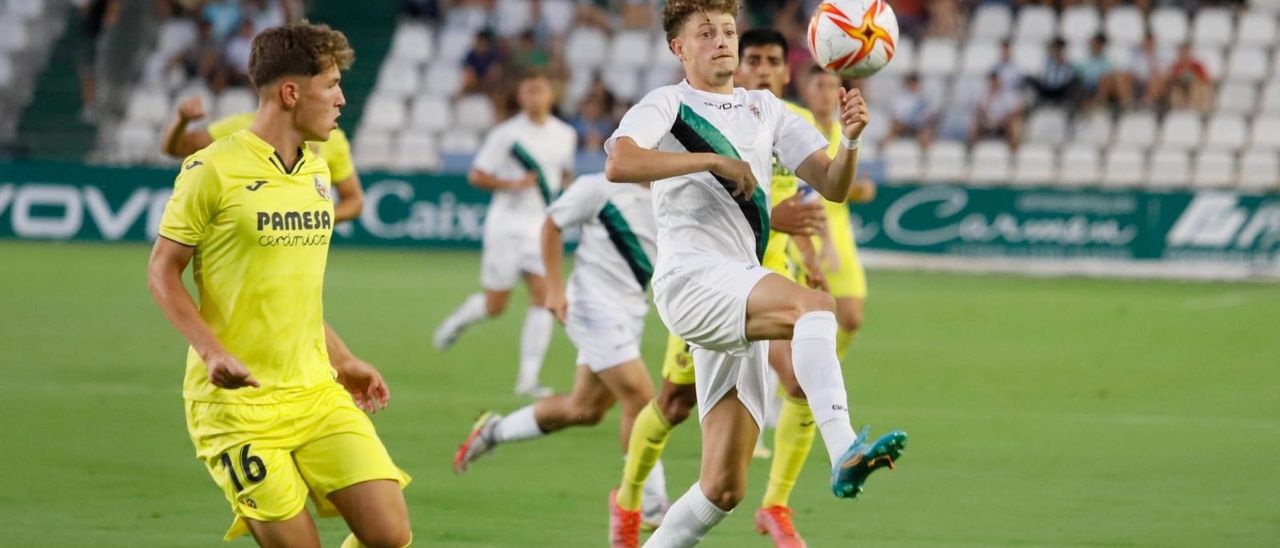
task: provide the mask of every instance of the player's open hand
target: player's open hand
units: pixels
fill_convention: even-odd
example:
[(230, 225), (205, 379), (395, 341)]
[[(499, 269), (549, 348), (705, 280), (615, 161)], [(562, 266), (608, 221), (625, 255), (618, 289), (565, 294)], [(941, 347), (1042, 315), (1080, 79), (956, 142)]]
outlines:
[(805, 282), (808, 287), (825, 292), (829, 292), (829, 285), (823, 272), (821, 261), (817, 253), (811, 253), (804, 256), (805, 270)]
[(717, 156), (711, 171), (716, 175), (736, 183), (737, 188), (733, 195), (741, 199), (749, 200), (753, 194), (758, 184), (748, 162), (723, 156)]
[(201, 97), (197, 96), (192, 96), (180, 102), (177, 109), (179, 117), (184, 121), (188, 122), (201, 119), (207, 115)]
[(841, 88), (840, 93), (840, 115), (843, 134), (847, 139), (858, 139), (869, 121), (869, 112), (865, 101), (859, 89), (855, 88), (848, 90)]
[(206, 360), (209, 382), (215, 386), (225, 389), (237, 389), (245, 387), (257, 387), (261, 385), (253, 378), (249, 369), (235, 357), (227, 353), (210, 355)]
[(378, 370), (373, 366), (362, 360), (353, 357), (339, 367), (335, 367), (338, 372), (338, 382), (351, 394), (356, 405), (363, 410), (370, 413), (376, 413), (380, 410), (385, 409), (390, 396), (388, 386)]
[(771, 210), (770, 223), (771, 228), (783, 233), (793, 235), (815, 235), (825, 228), (826, 224), (825, 208), (821, 202), (803, 203), (799, 194), (781, 202)]
[(544, 300), (544, 306), (551, 312), (561, 325), (564, 325), (567, 320), (568, 302), (562, 289), (558, 291), (549, 288), (546, 293)]

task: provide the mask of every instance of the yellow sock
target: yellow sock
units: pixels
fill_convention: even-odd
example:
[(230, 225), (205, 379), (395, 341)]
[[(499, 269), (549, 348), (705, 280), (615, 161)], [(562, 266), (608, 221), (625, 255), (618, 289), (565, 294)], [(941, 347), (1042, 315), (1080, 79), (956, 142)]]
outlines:
[(617, 505), (626, 510), (640, 510), (642, 502), (643, 486), (649, 473), (660, 458), (672, 428), (659, 410), (655, 401), (651, 401), (649, 405), (645, 406), (637, 415), (629, 441), (623, 476), (616, 499)]
[(814, 418), (807, 401), (784, 396), (782, 407), (775, 432), (774, 451), (767, 488), (762, 503), (762, 507), (779, 506), (788, 506), (789, 498), (811, 449), (816, 430)]
[(856, 335), (856, 331), (852, 331), (840, 329), (837, 335), (837, 352), (838, 356), (842, 361), (853, 342)]
[[(368, 548), (358, 540), (356, 536), (352, 533), (345, 538), (340, 548)], [(412, 543), (412, 538), (408, 544), (401, 548), (409, 548)]]

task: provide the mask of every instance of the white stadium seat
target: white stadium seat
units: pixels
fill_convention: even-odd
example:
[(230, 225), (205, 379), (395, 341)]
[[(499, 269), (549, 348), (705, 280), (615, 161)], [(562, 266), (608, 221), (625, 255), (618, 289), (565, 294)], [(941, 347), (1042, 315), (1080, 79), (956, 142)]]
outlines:
[(1221, 188), (1231, 186), (1237, 179), (1235, 162), (1232, 155), (1224, 152), (1214, 151), (1204, 151), (1195, 155), (1192, 179), (1193, 186), (1199, 188)]
[(1117, 44), (1138, 44), (1146, 33), (1145, 21), (1141, 11), (1130, 5), (1117, 5), (1109, 10), (1106, 14), (1104, 25), (1104, 30), (1110, 42)]
[(1225, 82), (1220, 87), (1215, 97), (1216, 104), (1215, 109), (1219, 112), (1239, 114), (1253, 112), (1257, 103), (1257, 97), (1256, 86), (1248, 83), (1234, 82)]
[(1014, 163), (1011, 181), (1016, 185), (1047, 185), (1055, 182), (1056, 173), (1055, 164), (1055, 156), (1052, 148), (1048, 145), (1022, 144), (1014, 157)]
[(612, 68), (638, 68), (648, 64), (651, 43), (651, 36), (648, 32), (633, 30), (626, 30), (616, 34), (611, 41), (607, 58), (607, 64)]
[(9, 13), (29, 21), (38, 17), (44, 14), (46, 10), (46, 4), (53, 4), (45, 0), (5, 0), (5, 5)]
[(571, 27), (575, 16), (576, 6), (573, 0), (542, 0), (541, 14), (542, 20), (553, 35), (564, 35)]
[(1066, 112), (1060, 108), (1044, 107), (1033, 111), (1027, 123), (1026, 139), (1030, 142), (1057, 145), (1063, 144), (1068, 138), (1068, 121)]
[(919, 180), (923, 173), (922, 167), (923, 154), (917, 142), (909, 139), (900, 139), (889, 143), (882, 148), (881, 157), (885, 165), (886, 177), (891, 181), (906, 181), (915, 182)]
[(461, 91), (463, 84), (463, 70), (457, 63), (442, 59), (429, 64), (424, 71), (423, 80), (423, 91), (427, 94), (444, 97), (453, 97)]
[(1085, 4), (1070, 7), (1064, 10), (1059, 20), (1059, 35), (1069, 42), (1086, 42), (1094, 36), (1101, 28), (1101, 18), (1096, 7)]
[(408, 117), (407, 109), (403, 98), (395, 95), (375, 93), (370, 96), (366, 102), (364, 115), (362, 119), (362, 124), (374, 130), (381, 131), (394, 131), (404, 127)]
[(969, 35), (971, 41), (987, 41), (995, 43), (1005, 39), (1010, 36), (1013, 24), (1013, 13), (1007, 5), (998, 3), (981, 3), (976, 8), (971, 18)]
[(863, 91), (869, 104), (876, 104), (889, 105), (904, 87), (904, 78), (896, 74), (887, 74), (883, 72), (874, 77), (863, 81)]
[(440, 152), (443, 154), (474, 154), (479, 148), (481, 144), (481, 139), (478, 134), (470, 131), (452, 131), (442, 134), (440, 142)]
[(1191, 162), (1188, 154), (1182, 151), (1161, 149), (1152, 154), (1150, 162), (1150, 173), (1147, 179), (1148, 185), (1153, 188), (1162, 189), (1188, 186), (1191, 179)]
[(1140, 148), (1149, 148), (1156, 140), (1158, 126), (1155, 115), (1149, 112), (1127, 112), (1120, 118), (1115, 131), (1115, 143), (1121, 145)]
[(958, 63), (958, 46), (954, 40), (942, 38), (928, 38), (921, 43), (918, 58), (917, 71), (924, 76), (948, 76), (956, 71)]
[(14, 80), (13, 66), (8, 55), (5, 53), (0, 53), (0, 90), (7, 90)]
[(469, 94), (458, 99), (454, 106), (455, 125), (463, 129), (481, 131), (489, 129), (495, 122), (495, 113), (493, 103), (488, 96), (481, 94)]
[(1244, 190), (1273, 190), (1280, 186), (1280, 162), (1274, 150), (1251, 150), (1241, 155), (1238, 187)]
[(916, 64), (915, 44), (909, 37), (901, 36), (896, 44), (894, 54), (891, 62), (885, 66), (877, 78), (881, 77), (880, 75), (904, 75), (915, 70)]
[(438, 169), (440, 162), (438, 148), (435, 137), (431, 133), (409, 132), (399, 137), (396, 142), (392, 161), (392, 165), (397, 169), (409, 171), (421, 171)]
[(862, 142), (861, 146), (866, 146), (869, 144), (873, 146), (878, 146), (887, 134), (890, 128), (889, 121), (890, 118), (888, 112), (871, 105), (876, 105), (872, 102), (869, 106), (869, 116), (872, 122), (868, 124), (860, 138)]
[(453, 27), (447, 27), (437, 36), (436, 60), (459, 65), (473, 48), (475, 37), (475, 31), (467, 28)]
[(1109, 188), (1128, 187), (1135, 187), (1141, 185), (1146, 177), (1146, 165), (1144, 155), (1140, 150), (1129, 148), (1116, 148), (1108, 151), (1105, 159), (1102, 180), (1102, 185)]
[(431, 31), (427, 26), (416, 23), (402, 23), (397, 29), (393, 39), (389, 57), (409, 60), (419, 63), (423, 63), (431, 59), (434, 48), (434, 44)]
[(1252, 46), (1238, 46), (1231, 51), (1227, 59), (1227, 66), (1225, 77), (1228, 81), (1251, 83), (1256, 83), (1265, 79), (1269, 70), (1267, 54), (1263, 49)]
[(1110, 143), (1114, 124), (1109, 114), (1103, 109), (1098, 109), (1077, 119), (1072, 134), (1076, 143), (1097, 147), (1101, 147)]
[(1270, 115), (1257, 118), (1253, 121), (1251, 142), (1255, 148), (1273, 151), (1280, 149), (1280, 116)]
[(143, 161), (158, 154), (157, 142), (158, 134), (152, 126), (144, 124), (128, 123), (121, 126), (117, 133), (116, 140), (119, 154), (122, 160), (129, 162)]
[(1154, 9), (1149, 18), (1149, 26), (1158, 46), (1165, 47), (1176, 47), (1186, 42), (1189, 36), (1189, 22), (1185, 10), (1169, 6), (1165, 6)]
[(599, 67), (604, 64), (609, 47), (609, 40), (603, 31), (594, 27), (586, 26), (580, 26), (573, 29), (567, 37), (564, 49), (568, 65), (576, 69), (590, 69)]
[(498, 0), (494, 12), (494, 26), (498, 35), (504, 37), (513, 37), (532, 27), (532, 24), (535, 20), (532, 3), (527, 0)]
[(17, 52), (26, 48), (29, 42), (29, 34), (25, 23), (21, 20), (0, 14), (0, 53), (7, 52)]
[(1008, 184), (1010, 180), (1010, 171), (1011, 155), (1008, 145), (1003, 141), (982, 141), (973, 147), (971, 164), (968, 176), (969, 182), (979, 185), (1000, 184)]
[(652, 90), (664, 86), (680, 82), (683, 78), (683, 71), (677, 67), (673, 67), (661, 64), (653, 64), (643, 72), (643, 78), (642, 89), (647, 90)]
[(1249, 138), (1247, 123), (1242, 115), (1223, 113), (1219, 112), (1211, 117), (1207, 125), (1203, 147), (1207, 150), (1234, 152), (1244, 147)]
[(435, 132), (442, 132), (450, 128), (453, 123), (452, 116), (453, 110), (446, 98), (428, 95), (423, 95), (414, 98), (410, 110), (410, 127)]
[(930, 182), (954, 183), (961, 182), (967, 174), (968, 169), (966, 149), (962, 143), (953, 141), (939, 141), (931, 144), (929, 148), (925, 151), (926, 163), (923, 179)]
[(1199, 114), (1191, 111), (1176, 111), (1167, 114), (1161, 127), (1159, 143), (1159, 148), (1183, 151), (1196, 147), (1200, 144), (1203, 130), (1203, 125)]
[(126, 110), (128, 119), (134, 122), (156, 126), (164, 123), (171, 116), (171, 107), (168, 95), (164, 90), (156, 88), (134, 90)]
[(1280, 13), (1280, 0), (1249, 0), (1247, 3), (1251, 9), (1264, 13), (1275, 14)]
[(1074, 145), (1063, 150), (1058, 167), (1058, 183), (1067, 186), (1095, 186), (1102, 180), (1101, 165), (1101, 158), (1097, 148), (1085, 145)]
[[(664, 33), (657, 33), (654, 38), (649, 57), (654, 65), (678, 68), (682, 67), (680, 61), (671, 50), (668, 42)], [(898, 62), (895, 53), (895, 58), (894, 63)]]
[(1225, 8), (1205, 7), (1198, 10), (1195, 15), (1192, 28), (1192, 42), (1198, 46), (1210, 46), (1221, 47), (1234, 41), (1234, 26), (1231, 12)]
[(257, 106), (257, 99), (254, 93), (246, 88), (229, 88), (218, 95), (214, 111), (217, 117), (222, 117), (256, 110)]
[(421, 87), (420, 78), (420, 68), (416, 61), (399, 58), (393, 58), (382, 64), (378, 79), (375, 88), (375, 92), (395, 95), (401, 97), (408, 97), (420, 91)]
[(1043, 44), (1036, 42), (1019, 42), (1012, 45), (1012, 50), (1011, 54), (1013, 63), (1025, 74), (1030, 75), (1038, 75), (1042, 73), (1045, 67), (1045, 63), (1047, 58), (1047, 50)]
[[(1280, 73), (1278, 77), (1271, 80), (1262, 88), (1260, 103), (1260, 108), (1262, 112), (1270, 114), (1280, 114)], [(1276, 58), (1280, 58), (1279, 54)]]
[(356, 163), (362, 167), (373, 168), (380, 168), (387, 167), (391, 162), (392, 143), (389, 133), (366, 130), (362, 129), (357, 136), (353, 145), (353, 152)]
[(1050, 7), (1032, 4), (1022, 7), (1019, 12), (1013, 36), (1015, 41), (1022, 42), (1029, 42), (1046, 43), (1056, 35), (1056, 14)]
[(1275, 43), (1277, 29), (1275, 15), (1261, 10), (1253, 9), (1242, 14), (1239, 19), (1239, 27), (1237, 31), (1237, 44), (1265, 48), (1269, 48)]
[(991, 71), (999, 59), (999, 48), (995, 43), (969, 40), (965, 46), (961, 57), (960, 68), (961, 74), (969, 76), (984, 75)]
[(1225, 57), (1221, 48), (1213, 45), (1198, 45), (1193, 48), (1194, 56), (1198, 58), (1204, 65), (1209, 74), (1214, 81), (1219, 80), (1223, 76), (1225, 69)]
[(631, 102), (640, 99), (647, 90), (641, 90), (639, 68), (624, 66), (606, 68), (602, 75), (602, 79), (609, 92), (622, 99)]

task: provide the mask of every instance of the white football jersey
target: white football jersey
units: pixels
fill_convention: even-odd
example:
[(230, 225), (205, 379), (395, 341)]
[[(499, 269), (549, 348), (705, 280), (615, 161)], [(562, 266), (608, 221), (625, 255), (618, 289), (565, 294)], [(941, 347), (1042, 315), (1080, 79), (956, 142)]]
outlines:
[(549, 117), (543, 124), (537, 124), (521, 113), (494, 127), (488, 135), (474, 159), (472, 167), (502, 179), (519, 179), (531, 171), (538, 175), (538, 183), (535, 187), (516, 191), (500, 190), (494, 191), (486, 217), (485, 226), (486, 233), (511, 232), (536, 234), (545, 216), (546, 206), (554, 200), (562, 188), (564, 172), (572, 170), (577, 144), (576, 130), (556, 117)]
[(735, 88), (732, 94), (719, 94), (693, 89), (687, 81), (653, 90), (627, 112), (616, 131), (605, 144), (606, 153), (611, 153), (618, 138), (631, 137), (640, 147), (667, 152), (710, 152), (749, 162), (759, 186), (751, 198), (733, 198), (736, 185), (709, 172), (699, 172), (654, 182), (652, 186), (654, 214), (656, 219), (658, 254), (656, 269), (660, 274), (669, 268), (670, 258), (685, 255), (724, 257), (758, 264), (768, 239), (773, 161), (775, 154), (782, 165), (793, 171), (816, 151), (826, 151), (827, 141), (812, 124), (787, 109), (771, 92)]
[(574, 267), (567, 289), (568, 296), (573, 299), (585, 298), (640, 315), (646, 314), (648, 308), (646, 290), (652, 277), (656, 246), (656, 231), (649, 189), (640, 185), (610, 183), (601, 173), (579, 177), (547, 210), (552, 221), (563, 230), (573, 226), (582, 226), (582, 233), (576, 252)]

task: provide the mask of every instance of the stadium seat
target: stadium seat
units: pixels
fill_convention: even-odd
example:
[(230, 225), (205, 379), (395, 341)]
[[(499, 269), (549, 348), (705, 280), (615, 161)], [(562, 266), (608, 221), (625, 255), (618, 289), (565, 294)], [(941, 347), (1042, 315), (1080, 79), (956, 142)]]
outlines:
[(128, 162), (135, 162), (144, 161), (158, 154), (158, 134), (154, 127), (146, 124), (134, 123), (126, 123), (120, 127), (116, 135), (117, 149), (121, 160)]
[(383, 168), (390, 165), (392, 156), (392, 143), (389, 133), (366, 130), (362, 128), (353, 145), (353, 152), (357, 165), (366, 168)]
[(393, 58), (382, 64), (375, 88), (375, 93), (383, 93), (406, 98), (418, 93), (421, 89), (419, 64), (415, 61), (399, 58)]
[(24, 22), (15, 18), (0, 15), (0, 53), (7, 52), (21, 52), (26, 48), (29, 42), (28, 30)]
[(365, 111), (362, 120), (362, 124), (373, 130), (389, 132), (403, 128), (408, 118), (404, 99), (400, 96), (382, 93), (377, 93), (370, 95), (365, 105)]
[(527, 0), (497, 0), (494, 11), (493, 21), (495, 32), (502, 37), (514, 37), (531, 28), (535, 20), (532, 3)]
[(410, 171), (438, 170), (440, 161), (436, 139), (431, 133), (409, 132), (400, 136), (396, 141), (392, 161), (392, 166), (399, 170)]
[(1215, 97), (1215, 111), (1222, 113), (1242, 114), (1253, 112), (1257, 103), (1256, 85), (1238, 82), (1225, 82), (1220, 87)]
[(626, 30), (616, 34), (611, 41), (607, 58), (608, 69), (619, 68), (638, 68), (648, 64), (651, 43), (651, 36), (648, 32), (633, 30)]
[(1072, 134), (1073, 139), (1077, 143), (1094, 147), (1102, 147), (1110, 143), (1114, 124), (1108, 112), (1099, 109), (1076, 119)]
[(977, 143), (973, 148), (971, 164), (968, 176), (968, 181), (976, 185), (1009, 184), (1011, 155), (1007, 143), (1000, 141), (985, 141)]
[(217, 105), (215, 110), (217, 117), (222, 117), (256, 110), (257, 106), (257, 98), (252, 91), (246, 88), (229, 88), (218, 95), (216, 102)]
[(453, 97), (461, 91), (463, 84), (463, 75), (462, 68), (455, 62), (442, 59), (429, 64), (424, 71), (423, 80), (423, 91), (427, 94), (444, 97)]
[(1168, 6), (1163, 6), (1153, 10), (1149, 18), (1149, 27), (1159, 47), (1175, 47), (1186, 42), (1189, 35), (1189, 23), (1187, 14), (1183, 9)]
[(432, 38), (431, 29), (422, 24), (414, 23), (403, 23), (398, 26), (393, 39), (389, 57), (393, 59), (400, 59), (412, 61), (421, 64), (430, 60), (434, 49), (434, 42)]
[(1101, 19), (1097, 8), (1092, 5), (1083, 4), (1065, 8), (1059, 20), (1059, 35), (1069, 42), (1086, 42), (1094, 36), (1101, 28)]
[[(1045, 185), (1053, 183), (1056, 177), (1055, 162), (1055, 156), (1052, 148), (1048, 145), (1030, 144), (1022, 144), (1014, 157), (1014, 164), (1010, 182), (1016, 185), (1030, 186)], [(1096, 152), (1094, 163), (1096, 172)]]
[(1198, 113), (1190, 111), (1175, 111), (1166, 115), (1160, 130), (1159, 147), (1163, 149), (1170, 149), (1180, 151), (1185, 151), (1200, 145), (1203, 131), (1202, 119)]
[[(664, 33), (657, 33), (654, 38), (649, 57), (654, 65), (675, 68), (680, 68), (681, 64), (679, 60), (672, 51)], [(894, 60), (890, 65), (898, 62), (896, 52)]]
[(1255, 149), (1248, 151), (1241, 156), (1238, 187), (1243, 190), (1274, 190), (1280, 187), (1280, 163), (1274, 150), (1261, 150)]
[(47, 0), (5, 0), (5, 9), (9, 14), (17, 16), (25, 20), (30, 21), (45, 14)]
[(877, 76), (878, 79), (884, 75), (895, 75), (899, 76), (904, 75), (915, 70), (916, 64), (915, 43), (908, 37), (902, 36), (896, 44), (892, 60)]
[(1255, 119), (1252, 127), (1252, 136), (1251, 141), (1254, 148), (1272, 151), (1280, 149), (1280, 116), (1272, 115), (1260, 117)]
[(494, 105), (489, 97), (483, 94), (469, 94), (458, 99), (454, 105), (455, 125), (463, 129), (479, 131), (485, 131), (494, 125), (495, 121)]
[(443, 154), (474, 154), (479, 148), (481, 144), (481, 140), (479, 135), (473, 132), (467, 131), (451, 131), (443, 134), (440, 141), (440, 152)]
[(1013, 38), (1015, 42), (1032, 42), (1045, 44), (1056, 35), (1056, 14), (1050, 7), (1032, 4), (1022, 7), (1019, 11)]
[(1227, 8), (1203, 7), (1195, 13), (1192, 28), (1192, 41), (1197, 46), (1205, 46), (1222, 47), (1234, 41), (1234, 27), (1231, 13)]
[[(889, 74), (882, 72), (874, 77), (864, 80), (862, 89), (869, 104), (876, 105), (876, 104), (889, 105), (904, 86), (903, 77), (896, 74)], [(893, 66), (892, 62), (887, 66)]]
[(164, 123), (170, 115), (171, 108), (168, 95), (164, 90), (156, 88), (134, 90), (132, 94), (126, 112), (127, 118), (132, 122), (157, 126)]
[(8, 54), (6, 53), (0, 52), (0, 90), (8, 90), (14, 82), (14, 77), (13, 66)]
[(1146, 165), (1144, 155), (1140, 150), (1129, 148), (1116, 148), (1108, 151), (1104, 161), (1102, 180), (1102, 186), (1110, 188), (1139, 186), (1144, 180), (1146, 176)]
[(1054, 145), (1062, 145), (1068, 138), (1068, 121), (1066, 112), (1059, 108), (1045, 107), (1033, 110), (1027, 123), (1026, 140), (1030, 142)]
[(968, 76), (977, 76), (984, 75), (991, 71), (999, 59), (999, 47), (993, 43), (970, 40), (965, 45), (961, 57), (960, 68), (961, 74)]
[(1255, 8), (1241, 14), (1239, 18), (1239, 27), (1237, 31), (1237, 44), (1265, 48), (1269, 48), (1275, 43), (1277, 30), (1275, 14)]
[(1147, 149), (1156, 141), (1158, 126), (1155, 115), (1149, 112), (1127, 112), (1120, 118), (1115, 131), (1115, 144)]
[(541, 13), (542, 20), (546, 25), (551, 34), (556, 36), (563, 35), (571, 28), (574, 19), (576, 8), (573, 0), (542, 0)]
[(1246, 122), (1242, 115), (1218, 112), (1209, 119), (1202, 148), (1210, 150), (1234, 152), (1244, 147), (1248, 140), (1248, 130)]
[(452, 109), (447, 99), (442, 97), (427, 95), (422, 95), (413, 99), (410, 111), (410, 127), (433, 132), (442, 132), (453, 126)]
[(683, 79), (683, 71), (676, 67), (655, 63), (644, 71), (642, 90), (652, 90), (664, 86), (677, 83)]
[(153, 52), (159, 55), (166, 62), (171, 58), (194, 44), (198, 35), (198, 29), (193, 19), (173, 17), (166, 20), (159, 26), (156, 45)]
[(1150, 166), (1150, 173), (1147, 178), (1148, 186), (1158, 189), (1185, 187), (1191, 182), (1191, 162), (1188, 154), (1178, 150), (1159, 149), (1151, 155)]
[[(1263, 86), (1260, 101), (1260, 108), (1263, 113), (1272, 114), (1280, 114), (1280, 74), (1275, 78), (1271, 79), (1267, 84)], [(1280, 54), (1276, 57), (1280, 58)]]
[(1227, 66), (1225, 77), (1228, 81), (1251, 83), (1256, 83), (1265, 79), (1269, 69), (1267, 55), (1263, 49), (1252, 46), (1237, 46), (1230, 53), (1227, 59)]
[[(876, 106), (876, 102), (869, 105), (869, 118), (874, 121), (867, 125), (860, 138), (863, 148), (869, 144), (873, 146), (878, 146), (887, 134), (890, 128), (888, 121), (890, 117), (887, 111)], [(881, 121), (878, 124), (875, 120)]]
[(1098, 185), (1102, 178), (1101, 167), (1101, 159), (1097, 148), (1084, 145), (1073, 145), (1063, 150), (1058, 169), (1058, 182), (1064, 186), (1074, 187)]
[(568, 36), (564, 49), (567, 63), (575, 69), (593, 69), (603, 65), (609, 50), (609, 40), (605, 33), (599, 29), (587, 26), (580, 26), (573, 29)]
[(923, 173), (921, 167), (923, 158), (923, 154), (917, 142), (909, 139), (898, 139), (882, 147), (881, 158), (885, 166), (886, 177), (891, 181), (902, 182), (918, 182)]
[(979, 41), (997, 43), (1009, 37), (1013, 26), (1013, 13), (1008, 5), (1000, 3), (980, 3), (971, 17), (969, 36), (970, 41)]
[(929, 182), (948, 183), (960, 183), (966, 178), (968, 170), (967, 154), (963, 144), (955, 141), (939, 141), (934, 143), (925, 151), (926, 164), (922, 179)]
[(1033, 75), (1040, 74), (1044, 69), (1047, 56), (1047, 52), (1045, 47), (1042, 43), (1034, 42), (1017, 42), (1012, 47), (1012, 61), (1024, 74)]
[(923, 76), (933, 76), (944, 77), (949, 76), (957, 70), (958, 60), (957, 55), (959, 47), (954, 40), (942, 38), (928, 38), (922, 42), (918, 56), (917, 71)]
[(1145, 21), (1141, 11), (1131, 5), (1117, 5), (1109, 10), (1106, 14), (1104, 25), (1104, 30), (1111, 43), (1132, 45), (1137, 44), (1141, 41), (1146, 31)]
[(1257, 10), (1263, 13), (1274, 14), (1280, 13), (1280, 0), (1248, 0), (1248, 4), (1251, 9)]
[(490, 13), (478, 2), (454, 2), (455, 7), (444, 12), (445, 16), (444, 30), (452, 30), (463, 31), (473, 35), (483, 29), (490, 26)]
[(1198, 45), (1193, 48), (1194, 54), (1204, 65), (1207, 71), (1213, 80), (1217, 81), (1221, 79), (1224, 73), (1225, 67), (1225, 58), (1222, 49), (1215, 45)]
[(625, 66), (606, 68), (602, 74), (602, 79), (609, 92), (619, 98), (629, 102), (633, 102), (639, 99), (647, 90), (641, 90), (639, 69)]
[(1230, 186), (1237, 180), (1235, 161), (1232, 155), (1224, 152), (1214, 151), (1204, 151), (1195, 155), (1192, 179), (1193, 186), (1197, 188), (1222, 188)]
[(447, 27), (437, 36), (436, 58), (438, 62), (444, 62), (456, 65), (461, 64), (474, 45), (475, 31), (464, 27)]

